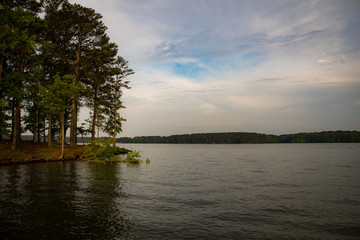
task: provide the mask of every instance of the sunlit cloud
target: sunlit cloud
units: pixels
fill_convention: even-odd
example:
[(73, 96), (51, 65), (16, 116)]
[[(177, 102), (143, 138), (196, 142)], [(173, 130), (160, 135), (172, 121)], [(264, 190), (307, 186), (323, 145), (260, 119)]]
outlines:
[(329, 59), (319, 59), (317, 62), (320, 64), (329, 64), (333, 63), (333, 61)]

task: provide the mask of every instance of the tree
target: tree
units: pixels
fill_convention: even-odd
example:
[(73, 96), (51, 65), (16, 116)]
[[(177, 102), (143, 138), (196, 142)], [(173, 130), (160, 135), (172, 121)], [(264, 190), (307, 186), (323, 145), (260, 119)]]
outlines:
[(130, 89), (129, 82), (127, 79), (129, 76), (134, 74), (134, 72), (128, 65), (128, 61), (119, 56), (115, 59), (113, 71), (115, 76), (110, 84), (110, 88), (111, 90), (109, 95), (110, 97), (110, 104), (109, 104), (111, 108), (110, 112), (110, 116), (112, 117), (113, 122), (112, 127), (113, 125), (113, 131), (114, 145), (115, 147), (116, 134), (122, 131), (121, 126), (121, 121), (125, 121), (120, 116), (118, 112), (123, 107), (122, 103), (120, 99), (122, 95), (122, 88)]
[(95, 133), (96, 127), (98, 122), (102, 122), (99, 118), (103, 115), (101, 111), (104, 105), (105, 107), (107, 97), (109, 93), (108, 90), (107, 85), (111, 80), (113, 74), (112, 65), (115, 59), (114, 58), (117, 53), (117, 48), (116, 44), (110, 42), (108, 36), (104, 35), (96, 41), (93, 46), (85, 49), (85, 55), (83, 65), (84, 76), (83, 81), (87, 87), (87, 98), (86, 102), (87, 106), (92, 109), (92, 115), (91, 132), (92, 142), (95, 138)]
[[(92, 138), (95, 139), (95, 129), (98, 128), (98, 135), (106, 121), (111, 121), (114, 134), (120, 131), (122, 119), (117, 111), (122, 107), (120, 99), (122, 94), (121, 87), (127, 87), (128, 81), (123, 80), (127, 70), (114, 67), (117, 47), (106, 34), (106, 27), (101, 20), (102, 16), (92, 9), (76, 4), (72, 4), (67, 0), (1, 0), (0, 5), (0, 141), (3, 134), (11, 134), (12, 140), (12, 148), (15, 149), (20, 140), (20, 134), (23, 129), (33, 132), (33, 141), (39, 141), (42, 133), (45, 137), (46, 125), (48, 125), (48, 144), (51, 145), (53, 132), (58, 131), (57, 125), (62, 125), (61, 131), (66, 135), (66, 128), (70, 127), (70, 139), (71, 147), (75, 145), (77, 131), (77, 114), (83, 103), (75, 92), (71, 91), (74, 95), (68, 98), (64, 104), (65, 108), (62, 120), (59, 114), (55, 114), (43, 105), (45, 95), (39, 95), (40, 88), (50, 90), (59, 85), (59, 79), (69, 84), (69, 76), (73, 76), (71, 83), (75, 89), (84, 82), (87, 88), (86, 103), (91, 109), (93, 113), (91, 117)], [(39, 13), (45, 8), (44, 20), (40, 18)], [(62, 135), (63, 140), (67, 137)]]
[[(61, 75), (73, 74), (73, 69), (72, 65), (74, 61), (72, 56), (75, 56), (75, 50), (73, 46), (72, 39), (75, 33), (72, 27), (73, 23), (72, 18), (73, 13), (71, 4), (66, 0), (45, 0), (45, 19), (48, 25), (48, 33), (45, 41), (42, 46), (41, 52), (43, 60), (43, 70), (46, 80), (46, 84), (52, 84), (54, 80), (53, 77), (58, 73)], [(48, 114), (48, 145), (51, 146), (52, 139), (55, 133), (53, 127), (52, 121), (55, 120), (50, 111)], [(68, 116), (65, 113), (65, 118)]]
[[(102, 16), (98, 13), (96, 13), (93, 9), (87, 8), (77, 4), (73, 4), (71, 8), (72, 12), (71, 18), (73, 22), (72, 29), (74, 33), (72, 40), (73, 45), (76, 47), (76, 55), (74, 76), (73, 83), (74, 87), (78, 84), (80, 77), (80, 66), (81, 58), (84, 48), (91, 46), (96, 43), (99, 38), (105, 34), (106, 28), (101, 20)], [(77, 118), (76, 113), (77, 112), (76, 105), (77, 101), (75, 96), (72, 97), (71, 119), (70, 140), (71, 147), (75, 147), (76, 127), (76, 122)]]
[[(7, 58), (12, 55), (12, 51), (19, 47), (19, 41), (18, 37), (24, 34), (19, 34), (18, 28), (19, 26), (19, 17), (25, 13), (29, 16), (30, 15), (35, 17), (38, 12), (40, 11), (41, 3), (35, 0), (25, 0), (21, 1), (5, 0), (0, 1), (0, 83), (3, 76), (4, 65)], [(24, 21), (20, 22), (24, 24)]]
[(46, 30), (46, 26), (43, 20), (36, 16), (37, 11), (39, 11), (39, 7), (36, 3), (36, 1), (25, 1), (17, 4), (12, 1), (6, 1), (1, 6), (1, 16), (5, 16), (2, 23), (1, 27), (4, 31), (0, 36), (1, 61), (0, 74), (2, 77), (3, 73), (4, 59), (6, 59), (9, 70), (4, 79), (0, 78), (3, 86), (2, 91), (5, 87), (8, 91), (8, 97), (11, 97), (14, 103), (15, 110), (14, 115), (12, 137), (12, 149), (15, 150), (16, 146), (19, 142), (20, 138), (20, 123), (21, 103), (24, 98), (24, 87), (28, 81), (26, 72), (28, 69), (29, 57), (36, 54), (35, 50), (39, 45), (41, 37), (43, 36)]
[[(71, 4), (66, 0), (45, 0), (46, 10), (45, 18), (49, 26), (48, 40), (54, 47), (49, 56), (48, 75), (53, 75), (59, 71), (62, 75), (73, 74), (73, 85), (75, 86), (82, 81), (84, 70), (83, 70), (86, 65), (87, 49), (96, 49), (95, 45), (102, 37), (105, 34), (106, 28), (101, 19), (103, 17), (92, 9), (84, 7), (78, 4)], [(71, 99), (71, 106), (70, 143), (73, 148), (76, 141), (77, 115), (80, 103), (74, 95)]]
[(54, 79), (54, 83), (45, 87), (40, 85), (40, 93), (42, 101), (42, 106), (46, 109), (53, 114), (58, 116), (60, 120), (60, 134), (61, 150), (61, 154), (60, 159), (63, 159), (64, 155), (65, 129), (65, 120), (64, 118), (65, 110), (71, 107), (66, 104), (68, 98), (74, 96), (78, 97), (81, 92), (81, 85), (74, 86), (72, 83), (73, 77), (72, 75), (66, 75), (61, 78), (59, 75), (56, 75)]
[(114, 119), (114, 114), (110, 114), (108, 118), (106, 123), (104, 125), (102, 130), (107, 133), (108, 133), (109, 137), (113, 137), (113, 141), (116, 141), (116, 133), (120, 133), (122, 130), (122, 122), (126, 121), (126, 119), (121, 117), (120, 116), (120, 115), (117, 111)]
[(86, 123), (82, 123), (81, 125), (82, 126), (77, 128), (77, 132), (82, 136), (82, 141), (83, 145), (85, 143), (84, 138), (84, 136), (88, 135), (89, 132), (88, 129), (85, 128)]
[[(91, 135), (91, 141), (93, 141), (95, 140), (96, 132), (97, 134), (97, 139), (99, 139), (100, 135), (100, 130), (102, 130), (106, 121), (106, 108), (105, 108), (102, 106), (98, 106), (96, 114), (95, 114), (92, 112), (90, 112), (89, 118), (85, 120), (89, 125), (88, 131)], [(95, 122), (94, 120), (95, 118)], [(97, 132), (96, 130), (97, 128)]]

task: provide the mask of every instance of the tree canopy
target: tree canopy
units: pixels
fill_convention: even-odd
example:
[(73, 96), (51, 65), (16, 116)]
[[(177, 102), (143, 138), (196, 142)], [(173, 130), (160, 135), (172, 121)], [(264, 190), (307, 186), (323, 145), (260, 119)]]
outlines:
[(11, 137), (13, 149), (19, 144), (21, 132), (28, 131), (33, 133), (35, 141), (45, 141), (46, 134), (49, 145), (56, 135), (61, 136), (61, 143), (65, 140), (66, 129), (70, 128), (70, 144), (75, 147), (79, 111), (85, 106), (91, 109), (88, 129), (81, 128), (83, 133), (90, 132), (94, 140), (96, 130), (95, 126), (114, 136), (121, 130), (121, 117), (118, 111), (123, 107), (121, 99), (123, 88), (129, 88), (129, 80), (126, 78), (134, 73), (128, 66), (128, 62), (118, 55), (117, 44), (111, 41), (106, 32), (107, 28), (102, 21), (102, 16), (93, 9), (76, 4), (72, 4), (65, 0), (23, 0), (19, 1), (5, 0), (0, 2), (0, 141), (3, 135)]

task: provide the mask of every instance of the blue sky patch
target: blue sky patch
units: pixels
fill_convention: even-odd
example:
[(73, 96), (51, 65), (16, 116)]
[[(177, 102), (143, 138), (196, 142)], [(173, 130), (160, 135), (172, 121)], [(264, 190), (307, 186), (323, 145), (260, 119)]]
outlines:
[(172, 68), (175, 73), (182, 76), (190, 78), (197, 78), (200, 74), (205, 72), (205, 69), (198, 64), (194, 62), (186, 63), (182, 63), (176, 62), (172, 64)]

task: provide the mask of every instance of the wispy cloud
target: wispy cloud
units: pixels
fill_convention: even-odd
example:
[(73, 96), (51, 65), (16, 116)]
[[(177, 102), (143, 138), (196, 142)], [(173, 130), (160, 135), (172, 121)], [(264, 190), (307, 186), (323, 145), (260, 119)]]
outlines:
[(124, 126), (124, 135), (128, 136), (157, 134), (162, 135), (193, 132), (238, 131), (252, 131), (274, 133), (336, 129), (360, 129), (360, 111), (359, 107), (360, 85), (360, 33), (360, 2), (356, 0), (342, 1), (319, 0), (315, 1), (273, 1), (203, 0), (185, 1), (180, 0), (118, 1), (73, 0), (86, 6), (93, 7), (104, 16), (104, 22), (108, 26), (111, 39), (119, 45), (119, 53), (128, 60), (136, 73), (132, 81), (132, 89), (125, 92), (123, 101), (127, 107), (122, 113), (128, 120)]

